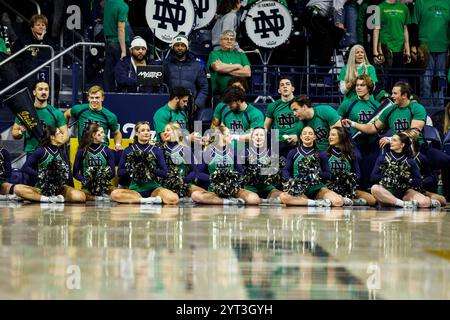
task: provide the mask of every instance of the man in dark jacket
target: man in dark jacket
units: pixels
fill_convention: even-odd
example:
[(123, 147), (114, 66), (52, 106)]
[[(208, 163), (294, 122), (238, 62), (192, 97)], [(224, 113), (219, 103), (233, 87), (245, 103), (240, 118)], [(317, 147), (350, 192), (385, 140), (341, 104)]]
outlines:
[(118, 92), (126, 92), (137, 93), (135, 92), (146, 93), (152, 92), (154, 91), (152, 86), (142, 86), (137, 83), (137, 76), (136, 72), (137, 66), (143, 66), (151, 64), (158, 64), (153, 60), (147, 60), (146, 56), (147, 50), (147, 46), (146, 42), (143, 38), (139, 37), (135, 37), (131, 43), (130, 50), (131, 55), (118, 62), (115, 67), (115, 78), (118, 88)]
[(164, 69), (164, 81), (168, 86), (170, 90), (178, 86), (184, 87), (190, 90), (193, 97), (193, 114), (197, 109), (201, 109), (205, 108), (208, 94), (208, 83), (204, 64), (191, 53), (189, 51), (189, 42), (185, 35), (179, 34), (172, 40), (171, 47), (171, 51), (168, 57), (163, 63)]

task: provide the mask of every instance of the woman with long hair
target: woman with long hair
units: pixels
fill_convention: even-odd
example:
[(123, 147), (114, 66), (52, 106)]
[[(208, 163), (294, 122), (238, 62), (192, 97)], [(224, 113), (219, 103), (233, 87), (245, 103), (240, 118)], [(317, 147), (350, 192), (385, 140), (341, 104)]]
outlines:
[[(109, 200), (109, 195), (114, 188), (108, 184), (115, 176), (115, 160), (113, 151), (103, 144), (105, 137), (104, 128), (98, 124), (93, 123), (85, 133), (81, 142), (79, 149), (76, 153), (73, 170), (74, 178), (81, 182), (84, 186), (87, 183), (90, 187), (81, 189), (86, 195), (86, 200), (93, 201)], [(98, 188), (98, 191), (87, 189)], [(100, 179), (104, 181), (88, 181)], [(99, 195), (94, 193), (100, 192)]]
[(243, 170), (239, 157), (235, 153), (231, 144), (231, 137), (229, 129), (223, 125), (211, 130), (213, 133), (207, 146), (202, 153), (202, 160), (198, 167), (198, 181), (203, 184), (208, 185), (208, 193), (193, 192), (192, 197), (193, 201), (197, 203), (208, 204), (238, 205), (250, 204), (248, 205), (256, 205), (260, 204), (260, 200), (257, 194), (248, 190), (241, 188), (241, 183), (238, 178), (242, 176)]
[(347, 63), (342, 69), (338, 77), (340, 92), (344, 95), (344, 99), (355, 98), (357, 97), (355, 89), (356, 82), (356, 78), (361, 75), (367, 75), (371, 78), (374, 83), (378, 82), (375, 68), (370, 63), (367, 57), (364, 47), (360, 45), (354, 45), (351, 49), (349, 55)]
[(135, 124), (135, 132), (134, 143), (127, 147), (122, 154), (119, 164), (118, 173), (119, 178), (129, 176), (131, 181), (129, 189), (116, 189), (111, 192), (111, 200), (121, 203), (134, 204), (132, 203), (155, 204), (178, 204), (179, 199), (176, 193), (162, 187), (157, 181), (157, 177), (163, 178), (167, 178), (167, 168), (162, 151), (157, 147), (150, 144), (151, 133), (150, 130), (150, 124), (146, 121), (141, 121)]
[(39, 146), (28, 158), (21, 170), (34, 178), (37, 178), (37, 183), (35, 187), (19, 184), (14, 187), (15, 194), (26, 200), (41, 202), (53, 202), (57, 203), (70, 202), (86, 202), (86, 197), (84, 193), (68, 185), (69, 182), (72, 178), (70, 171), (70, 166), (68, 157), (64, 150), (63, 145), (65, 139), (64, 134), (59, 128), (48, 126), (44, 131), (44, 135)]
[(411, 141), (406, 133), (402, 132), (392, 136), (390, 143), (390, 148), (379, 156), (372, 172), (372, 180), (375, 184), (371, 187), (371, 193), (380, 204), (413, 209), (417, 207), (424, 208), (429, 208), (431, 204), (431, 199), (415, 190), (421, 186), (422, 180), (418, 166), (411, 156)]
[(287, 205), (308, 206), (332, 206), (341, 207), (345, 204), (343, 197), (328, 189), (324, 183), (331, 178), (331, 172), (328, 163), (328, 158), (326, 152), (319, 152), (316, 142), (316, 136), (313, 129), (306, 125), (299, 136), (301, 141), (298, 147), (289, 152), (286, 160), (286, 164), (282, 171), (285, 181), (289, 181), (289, 186), (288, 190), (280, 195), (281, 202)]
[[(249, 146), (244, 149), (241, 157), (244, 165), (243, 175), (244, 179), (244, 189), (257, 194), (260, 199), (261, 203), (269, 203), (276, 204), (281, 203), (279, 196), (283, 193), (275, 187), (271, 178), (276, 176), (277, 172), (270, 169), (274, 167), (274, 158), (267, 146), (266, 141), (266, 129), (261, 127), (251, 129)], [(273, 155), (278, 157), (277, 162), (279, 158), (278, 155)]]
[(198, 197), (208, 192), (194, 183), (198, 176), (197, 165), (192, 149), (188, 145), (188, 141), (183, 138), (188, 137), (189, 133), (186, 130), (186, 136), (182, 135), (183, 129), (181, 129), (178, 123), (173, 122), (166, 125), (163, 137), (164, 140), (160, 147), (164, 155), (165, 161), (168, 168), (168, 177), (163, 179), (162, 186), (178, 194), (181, 203), (191, 202), (192, 193), (197, 192)]
[(404, 131), (405, 134), (407, 134), (411, 141), (411, 145), (412, 157), (416, 163), (419, 168), (422, 178), (422, 187), (417, 191), (419, 191), (431, 199), (431, 207), (445, 206), (447, 201), (445, 197), (436, 193), (437, 187), (437, 183), (436, 172), (432, 170), (428, 158), (424, 154), (420, 152), (420, 146), (418, 140), (420, 133), (417, 129), (411, 128)]
[(349, 135), (345, 129), (341, 127), (335, 127), (330, 130), (329, 139), (330, 145), (327, 152), (328, 154), (328, 161), (332, 174), (328, 187), (332, 190), (344, 197), (344, 199), (347, 204), (359, 205), (366, 205), (373, 206), (376, 204), (376, 200), (370, 193), (357, 189), (361, 175), (359, 164), (359, 162), (356, 156), (353, 144), (351, 143)]

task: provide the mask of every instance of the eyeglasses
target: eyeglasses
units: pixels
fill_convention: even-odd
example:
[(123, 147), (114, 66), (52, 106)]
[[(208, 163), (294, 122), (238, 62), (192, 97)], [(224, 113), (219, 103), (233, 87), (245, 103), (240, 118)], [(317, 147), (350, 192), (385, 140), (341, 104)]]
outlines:
[(225, 38), (221, 38), (221, 40), (228, 41), (233, 41), (236, 39), (233, 37), (223, 37)]

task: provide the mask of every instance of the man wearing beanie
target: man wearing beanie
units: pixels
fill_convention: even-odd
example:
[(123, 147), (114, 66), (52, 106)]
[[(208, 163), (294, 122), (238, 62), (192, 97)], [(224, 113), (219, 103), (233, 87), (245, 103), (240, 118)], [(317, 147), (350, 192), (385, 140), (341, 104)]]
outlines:
[(139, 92), (152, 92), (152, 86), (141, 86), (137, 84), (137, 77), (136, 72), (137, 66), (144, 66), (150, 64), (155, 64), (154, 60), (148, 61), (146, 56), (147, 50), (147, 43), (143, 38), (139, 37), (135, 37), (131, 43), (130, 50), (131, 56), (127, 56), (126, 58), (121, 60), (116, 64), (115, 71), (115, 77), (117, 84), (119, 92), (130, 92), (134, 93)]
[(193, 101), (189, 101), (191, 106), (193, 103), (193, 113), (195, 113), (196, 109), (203, 109), (206, 104), (208, 93), (208, 83), (206, 75), (206, 71), (204, 66), (199, 59), (194, 56), (189, 50), (189, 43), (187, 37), (182, 33), (181, 33), (174, 37), (171, 43), (171, 50), (168, 57), (163, 63), (164, 69), (164, 81), (168, 86), (170, 90), (176, 87), (184, 87), (190, 90), (193, 96)]

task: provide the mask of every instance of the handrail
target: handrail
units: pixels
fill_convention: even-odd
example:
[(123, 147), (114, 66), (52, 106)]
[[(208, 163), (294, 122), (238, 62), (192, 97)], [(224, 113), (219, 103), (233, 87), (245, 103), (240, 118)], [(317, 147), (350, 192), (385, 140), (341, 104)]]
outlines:
[[(50, 50), (51, 52), (51, 58), (55, 57), (54, 56), (54, 49), (52, 46), (43, 44), (32, 44), (26, 46), (0, 63), (0, 66), (10, 61), (22, 53), (30, 48), (46, 48)], [(50, 89), (51, 87), (50, 95), (50, 99), (51, 105), (54, 105), (54, 63), (51, 63), (50, 72), (49, 74), (50, 78)]]
[(37, 10), (37, 14), (41, 15), (39, 14), (41, 14), (41, 9), (39, 4), (34, 0), (30, 0), (30, 3), (31, 1), (34, 5), (35, 4)]
[(46, 66), (52, 63), (64, 55), (68, 52), (76, 47), (81, 46), (102, 46), (106, 45), (103, 43), (83, 42), (79, 42), (74, 44), (68, 48), (64, 50), (49, 60), (22, 77), (11, 84), (7, 87), (0, 91), (0, 96), (1, 96), (12, 88), (14, 87), (28, 78)]
[(27, 18), (6, 2), (4, 0), (0, 0), (1, 3), (6, 7), (13, 12), (18, 16), (24, 20), (25, 22), (29, 23), (30, 21), (31, 20)]
[[(60, 79), (60, 91), (62, 90), (63, 82), (62, 83), (63, 67), (63, 59), (61, 59), (60, 62), (60, 67), (59, 71)], [(60, 48), (64, 48), (64, 35), (66, 28), (64, 28), (61, 30), (60, 37)], [(72, 30), (68, 30), (74, 35), (78, 37), (83, 43), (85, 40), (85, 38), (80, 34), (79, 33)], [(83, 60), (81, 61), (84, 71), (85, 66), (84, 57), (85, 53), (83, 49)], [(74, 59), (79, 61), (79, 58), (74, 55), (75, 54), (70, 53), (70, 56)], [(83, 48), (84, 50), (84, 45)]]

